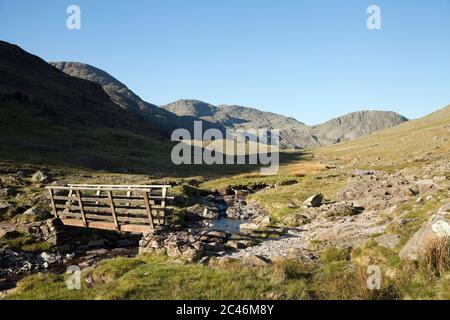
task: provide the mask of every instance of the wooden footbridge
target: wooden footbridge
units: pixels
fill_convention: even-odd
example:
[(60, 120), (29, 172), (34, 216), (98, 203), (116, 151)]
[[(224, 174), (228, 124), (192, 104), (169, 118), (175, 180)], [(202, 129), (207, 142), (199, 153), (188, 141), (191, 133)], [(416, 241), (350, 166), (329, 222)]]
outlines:
[(64, 225), (70, 226), (109, 230), (115, 230), (121, 232), (147, 233), (160, 226), (166, 225), (171, 216), (173, 208), (167, 205), (174, 199), (168, 196), (168, 192), (171, 186), (167, 185), (100, 185), (75, 184), (66, 186), (48, 186), (50, 204), (55, 218), (59, 219)]

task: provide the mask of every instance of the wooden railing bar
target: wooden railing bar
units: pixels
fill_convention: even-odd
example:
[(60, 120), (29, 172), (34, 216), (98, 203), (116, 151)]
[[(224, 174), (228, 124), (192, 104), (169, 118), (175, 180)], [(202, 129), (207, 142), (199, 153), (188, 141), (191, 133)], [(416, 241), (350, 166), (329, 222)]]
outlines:
[(108, 191), (107, 194), (108, 194), (109, 202), (113, 219), (113, 221), (116, 227), (116, 230), (119, 231), (119, 224), (117, 219), (115, 205), (114, 206), (113, 196), (111, 191)]
[[(145, 206), (132, 208), (128, 208), (123, 206), (119, 206), (115, 205), (116, 213), (122, 213), (127, 214), (126, 210), (130, 211), (130, 214), (146, 214), (147, 210)], [(85, 211), (97, 211), (107, 213), (111, 213), (110, 206), (98, 206), (90, 205), (83, 201), (83, 207)], [(67, 208), (70, 210), (80, 210), (80, 207), (77, 205), (72, 205), (68, 208), (65, 204), (55, 204), (56, 209), (65, 209)], [(162, 206), (151, 206), (152, 211), (170, 211), (175, 208), (172, 206), (160, 207)]]
[(53, 211), (53, 215), (54, 213), (55, 218), (58, 218), (57, 211), (54, 199), (54, 193), (52, 189), (47, 189), (49, 190), (51, 206)]
[[(127, 224), (121, 225), (121, 231), (127, 232), (146, 233), (152, 231), (151, 227), (147, 225)], [(113, 223), (106, 222), (100, 221), (93, 221), (88, 224), (89, 228), (109, 230), (115, 230), (115, 227)], [(83, 221), (76, 219), (60, 219), (64, 225), (80, 227), (84, 227)]]
[(170, 185), (105, 185), (87, 184), (70, 184), (67, 186), (72, 187), (91, 187), (110, 188), (122, 188), (126, 189), (131, 188), (154, 188), (173, 187)]
[[(70, 190), (91, 191), (97, 191), (99, 187), (79, 187), (59, 186), (48, 186), (45, 188), (49, 189), (58, 190)], [(133, 188), (133, 191), (143, 191), (141, 192), (149, 191), (149, 189), (158, 189), (171, 188), (168, 186), (152, 186), (150, 187), (139, 187)], [(100, 187), (102, 191), (123, 191), (125, 192), (129, 189), (125, 188), (104, 187)]]
[[(130, 199), (118, 197), (114, 197), (114, 202), (117, 202), (126, 203), (127, 201), (131, 203), (143, 203), (145, 199), (141, 198), (134, 197)], [(86, 201), (98, 202), (109, 203), (109, 201), (107, 197), (98, 197), (98, 198), (88, 195), (83, 195), (83, 200)], [(174, 197), (165, 197), (165, 198), (161, 196), (151, 196), (150, 194), (149, 199), (152, 200), (174, 200)], [(76, 201), (77, 199), (76, 197), (62, 196), (54, 196), (54, 200), (72, 200)]]
[[(137, 223), (148, 224), (148, 219), (147, 217), (143, 218), (125, 217), (119, 217), (121, 216), (117, 217), (118, 222), (125, 223)], [(113, 218), (110, 216), (106, 216), (91, 214), (86, 214), (86, 218), (90, 219), (91, 220), (99, 220), (113, 222), (114, 224)], [(79, 213), (65, 213), (61, 212), (60, 214), (59, 212), (60, 218), (67, 218), (65, 217), (74, 218), (81, 218), (81, 214)], [(88, 223), (90, 222), (89, 220)]]
[(81, 212), (83, 222), (86, 228), (88, 226), (87, 221), (84, 210), (83, 205), (81, 194), (82, 193), (78, 190), (77, 189), (76, 194), (78, 199), (80, 214)]
[(152, 211), (152, 207), (151, 207), (148, 193), (144, 193), (144, 201), (148, 216), (148, 218), (150, 225), (151, 228), (154, 229), (154, 224)]
[[(168, 188), (163, 188), (162, 193), (162, 197), (165, 199), (161, 201), (161, 207), (165, 209), (166, 205), (167, 189)], [(165, 225), (166, 223), (166, 219), (164, 215), (164, 217), (163, 224)]]

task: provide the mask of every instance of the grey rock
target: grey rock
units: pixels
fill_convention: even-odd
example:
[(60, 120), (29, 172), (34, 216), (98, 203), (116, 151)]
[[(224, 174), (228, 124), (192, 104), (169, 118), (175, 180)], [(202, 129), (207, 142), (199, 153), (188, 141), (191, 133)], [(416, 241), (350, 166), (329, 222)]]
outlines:
[(428, 222), (417, 231), (400, 251), (399, 255), (402, 260), (417, 260), (423, 252), (425, 246), (427, 241), (431, 238), (436, 237), (450, 237), (450, 204), (446, 204), (440, 208), (438, 212), (431, 217)]
[(322, 203), (323, 199), (323, 195), (322, 194), (318, 194), (310, 197), (302, 203), (308, 207), (320, 207)]
[(182, 257), (186, 259), (190, 263), (198, 261), (202, 256), (203, 252), (202, 250), (192, 249), (188, 249), (182, 253)]
[(221, 216), (219, 210), (215, 204), (206, 205), (204, 204), (197, 204), (188, 208), (187, 207), (187, 212), (192, 215), (195, 215), (203, 219), (209, 219), (209, 220), (213, 219), (217, 219)]
[(385, 247), (391, 249), (395, 248), (400, 242), (400, 236), (396, 234), (389, 234), (385, 235), (382, 235), (374, 239), (379, 246)]
[(50, 179), (48, 175), (44, 172), (40, 170), (36, 172), (35, 172), (32, 177), (31, 180), (33, 183), (41, 184), (39, 183), (46, 183), (50, 182)]
[(41, 221), (49, 219), (51, 216), (50, 212), (47, 210), (41, 208), (33, 207), (35, 208), (31, 208), (25, 211), (23, 214), (24, 215), (32, 216), (36, 221)]

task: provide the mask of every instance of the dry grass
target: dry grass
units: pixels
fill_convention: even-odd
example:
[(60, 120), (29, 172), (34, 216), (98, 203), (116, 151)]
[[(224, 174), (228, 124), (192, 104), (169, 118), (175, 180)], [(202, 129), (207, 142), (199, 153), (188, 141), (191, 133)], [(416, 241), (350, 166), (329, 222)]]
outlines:
[(439, 276), (443, 274), (450, 269), (450, 239), (447, 237), (431, 237), (426, 241), (424, 249), (421, 256), (420, 263), (421, 266), (426, 273), (432, 276)]
[(309, 162), (305, 162), (307, 163), (299, 163), (291, 165), (285, 166), (287, 167), (282, 168), (282, 172), (286, 174), (288, 174), (296, 176), (314, 175), (327, 170), (327, 166), (325, 164)]

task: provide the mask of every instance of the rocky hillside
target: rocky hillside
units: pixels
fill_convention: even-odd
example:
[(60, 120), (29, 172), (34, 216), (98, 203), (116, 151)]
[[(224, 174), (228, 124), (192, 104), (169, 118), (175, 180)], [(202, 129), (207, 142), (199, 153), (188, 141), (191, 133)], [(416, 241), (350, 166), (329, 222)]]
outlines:
[(180, 116), (191, 116), (200, 118), (207, 121), (222, 125), (227, 128), (240, 129), (260, 128), (271, 129), (281, 129), (282, 146), (286, 148), (308, 148), (328, 145), (350, 140), (371, 134), (376, 131), (394, 126), (406, 121), (406, 118), (393, 112), (373, 111), (362, 111), (349, 114), (329, 121), (323, 124), (311, 127), (292, 118), (268, 112), (264, 112), (253, 108), (231, 105), (223, 105), (215, 106), (201, 101), (193, 100), (180, 100), (162, 107)]
[(190, 117), (180, 117), (175, 114), (143, 100), (132, 91), (128, 87), (106, 72), (90, 65), (77, 62), (50, 62), (50, 64), (71, 76), (95, 82), (101, 85), (103, 89), (111, 99), (115, 103), (124, 109), (140, 115), (149, 123), (156, 128), (170, 132), (178, 128), (186, 128), (191, 129), (194, 119)]
[(331, 120), (325, 123), (315, 126), (311, 130), (314, 136), (319, 137), (321, 145), (328, 145), (356, 139), (370, 134), (377, 131), (395, 126), (407, 121), (408, 119), (394, 112), (376, 111), (361, 111), (348, 114)]
[(157, 141), (168, 135), (149, 124), (142, 117), (115, 104), (98, 84), (70, 76), (53, 67), (40, 58), (26, 52), (17, 46), (4, 42), (0, 42), (0, 160), (15, 160), (64, 164), (100, 169), (120, 168), (126, 162), (129, 167), (136, 163), (136, 158), (144, 158), (146, 153), (156, 152), (169, 145)]

